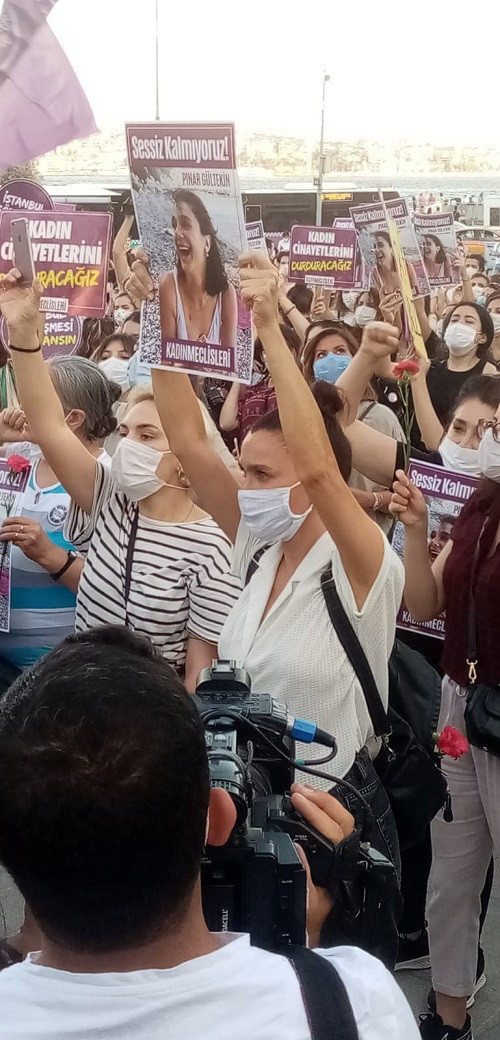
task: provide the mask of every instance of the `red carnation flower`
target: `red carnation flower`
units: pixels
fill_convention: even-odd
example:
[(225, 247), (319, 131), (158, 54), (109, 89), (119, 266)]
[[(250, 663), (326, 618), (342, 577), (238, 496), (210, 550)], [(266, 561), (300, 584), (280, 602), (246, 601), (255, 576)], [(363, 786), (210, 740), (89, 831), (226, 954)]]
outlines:
[(469, 744), (467, 738), (454, 727), (447, 725), (439, 735), (437, 741), (437, 747), (438, 753), (457, 759), (467, 753), (469, 749)]
[(407, 375), (409, 376), (417, 375), (420, 370), (418, 362), (411, 359), (406, 359), (395, 364), (393, 368), (393, 374), (398, 380), (403, 378)]
[(30, 461), (23, 456), (17, 454), (13, 454), (8, 457), (6, 461), (9, 468), (13, 473), (18, 474), (25, 472), (26, 470), (30, 468)]

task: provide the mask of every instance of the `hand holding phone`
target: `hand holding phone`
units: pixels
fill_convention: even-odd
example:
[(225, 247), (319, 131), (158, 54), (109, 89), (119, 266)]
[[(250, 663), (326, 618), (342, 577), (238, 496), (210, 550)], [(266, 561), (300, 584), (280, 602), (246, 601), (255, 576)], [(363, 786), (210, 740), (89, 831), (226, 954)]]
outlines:
[(14, 255), (14, 262), (15, 266), (21, 273), (21, 280), (18, 284), (24, 287), (31, 285), (35, 277), (35, 270), (28, 228), (29, 226), (26, 218), (20, 218), (11, 221), (11, 231), (13, 243)]

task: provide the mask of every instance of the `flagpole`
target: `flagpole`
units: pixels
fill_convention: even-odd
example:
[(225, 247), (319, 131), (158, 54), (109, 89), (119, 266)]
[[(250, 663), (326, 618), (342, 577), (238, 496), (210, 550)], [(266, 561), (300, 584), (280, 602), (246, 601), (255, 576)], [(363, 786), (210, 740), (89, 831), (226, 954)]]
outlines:
[(156, 80), (155, 84), (156, 90), (156, 113), (155, 115), (156, 121), (160, 121), (159, 79), (159, 0), (155, 0), (155, 74)]

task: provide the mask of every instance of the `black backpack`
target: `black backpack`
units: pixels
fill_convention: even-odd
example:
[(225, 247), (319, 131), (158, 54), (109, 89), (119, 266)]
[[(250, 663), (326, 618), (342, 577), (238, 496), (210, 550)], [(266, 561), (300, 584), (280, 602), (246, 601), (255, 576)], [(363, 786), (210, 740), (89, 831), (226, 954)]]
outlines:
[(286, 955), (298, 979), (305, 1008), (312, 1040), (359, 1040), (359, 1035), (351, 1004), (344, 984), (334, 966), (324, 957), (307, 948), (292, 946)]

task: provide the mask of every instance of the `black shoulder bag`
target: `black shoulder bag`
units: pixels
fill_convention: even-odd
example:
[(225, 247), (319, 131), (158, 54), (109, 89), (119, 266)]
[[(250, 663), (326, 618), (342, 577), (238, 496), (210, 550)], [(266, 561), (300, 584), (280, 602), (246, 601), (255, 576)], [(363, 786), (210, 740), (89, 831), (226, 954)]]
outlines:
[[(382, 739), (382, 747), (373, 764), (386, 791), (395, 819), (401, 848), (407, 848), (419, 841), (427, 827), (447, 800), (447, 784), (429, 742), (427, 747), (417, 739), (410, 723), (392, 706), (394, 687), (400, 674), (400, 667), (394, 666), (402, 647), (397, 642), (389, 663), (390, 692), (388, 713), (384, 708), (369, 662), (342, 604), (329, 566), (321, 578), (322, 591), (332, 624), (360, 683), (375, 734)], [(404, 710), (404, 697), (399, 697), (398, 708)], [(414, 654), (418, 661), (421, 655)]]
[(500, 758), (500, 685), (482, 682), (477, 683), (477, 666), (478, 662), (477, 641), (477, 621), (474, 594), (474, 584), (477, 574), (482, 537), (489, 518), (484, 523), (474, 553), (469, 590), (468, 613), (468, 651), (467, 662), (469, 670), (470, 689), (467, 698), (464, 716), (467, 737), (470, 744)]
[(359, 1034), (348, 994), (344, 984), (334, 966), (325, 958), (311, 950), (301, 947), (296, 947), (286, 955), (294, 970), (300, 985), (301, 993), (307, 1016), (312, 1040), (359, 1040)]

